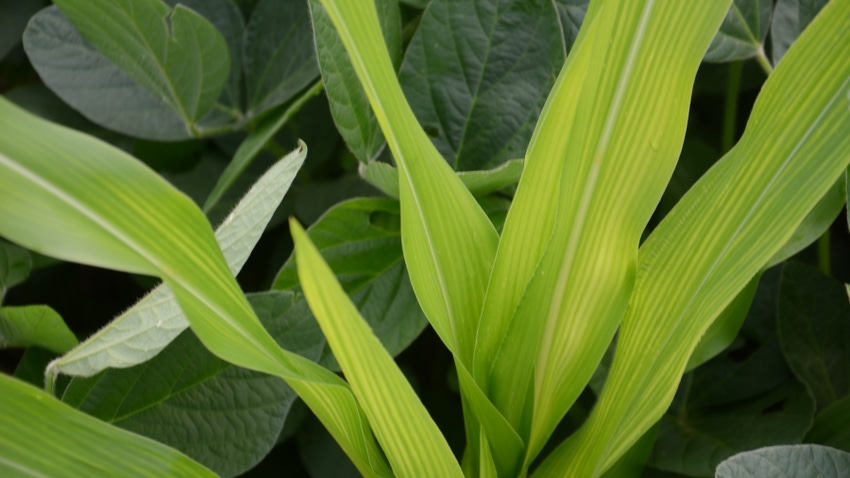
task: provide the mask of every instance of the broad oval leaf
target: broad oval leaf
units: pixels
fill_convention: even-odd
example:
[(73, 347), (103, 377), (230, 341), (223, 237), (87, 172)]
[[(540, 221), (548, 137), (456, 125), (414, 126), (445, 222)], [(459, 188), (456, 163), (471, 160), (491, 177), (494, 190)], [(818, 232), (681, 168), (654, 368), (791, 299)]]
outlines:
[(778, 477), (809, 478), (839, 478), (845, 476), (846, 472), (850, 467), (850, 453), (819, 445), (788, 445), (763, 448), (738, 454), (726, 460), (717, 467), (715, 478), (774, 478)]
[(404, 92), (417, 118), (443, 157), (457, 170), (484, 169), (498, 165), (512, 158), (522, 157), (556, 73), (563, 63), (565, 51), (557, 14), (552, 3), (545, 1), (522, 1), (480, 0), (460, 2), (449, 0), (432, 0), (423, 14), (421, 22), (408, 47), (399, 75)]
[[(76, 378), (67, 386), (62, 401), (106, 422), (150, 438), (181, 451), (222, 476), (235, 476), (249, 469), (261, 460), (275, 444), (296, 394), (284, 382), (273, 376), (236, 367), (211, 354), (191, 332), (185, 331), (158, 355), (142, 364), (126, 369), (112, 369), (91, 378)], [(320, 356), (324, 340), (318, 327), (306, 306), (296, 306), (294, 294), (286, 292), (271, 292), (249, 296), (249, 301), (263, 324), (281, 347), (315, 361)]]
[(307, 1), (297, 0), (261, 0), (253, 10), (245, 32), (244, 60), (245, 82), (248, 93), (248, 116), (257, 116), (268, 109), (288, 101), (317, 78), (319, 74), (311, 30)]
[(67, 326), (61, 316), (50, 307), (42, 305), (35, 305), (31, 306), (5, 307), (0, 308), (0, 349), (11, 347), (27, 348), (33, 346), (41, 347), (59, 354), (66, 352), (78, 344), (76, 337)]
[(829, 0), (777, 0), (774, 11), (770, 29), (771, 33), (772, 58), (774, 65), (778, 63), (793, 43)]
[(764, 55), (763, 44), (769, 30), (773, 4), (773, 0), (734, 0), (704, 59), (713, 62), (725, 62), (746, 59), (759, 54)]
[(0, 373), (0, 427), (5, 432), (0, 435), (0, 474), (7, 476), (96, 476), (100, 475), (138, 477), (155, 474), (179, 477), (215, 477), (214, 473), (177, 451), (154, 441), (109, 425), (63, 404), (43, 391)]

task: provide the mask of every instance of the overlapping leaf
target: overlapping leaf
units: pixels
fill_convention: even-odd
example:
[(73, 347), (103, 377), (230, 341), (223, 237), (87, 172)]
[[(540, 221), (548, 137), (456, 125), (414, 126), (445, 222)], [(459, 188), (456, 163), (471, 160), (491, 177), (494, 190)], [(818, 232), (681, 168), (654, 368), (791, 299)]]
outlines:
[(68, 260), (162, 277), (173, 293), (196, 334), (213, 353), (235, 365), (284, 377), (318, 416), (365, 476), (387, 475), (388, 469), (361, 411), (347, 384), (333, 373), (304, 358), (281, 349), (261, 325), (235, 281), (204, 216), (191, 201), (150, 170), (122, 152), (87, 136), (39, 120), (0, 98), (0, 234), (35, 250)]
[(19, 347), (24, 348), (34, 346), (42, 347), (57, 353), (64, 353), (76, 346), (78, 342), (75, 336), (67, 326), (61, 316), (49, 306), (34, 306), (4, 307), (0, 308), (0, 349), (10, 347)]
[[(108, 325), (87, 339), (78, 347), (51, 363), (48, 376), (58, 372), (78, 376), (91, 376), (108, 367), (125, 368), (144, 362), (154, 356), (190, 325), (170, 289), (162, 284)], [(242, 268), (304, 161), (307, 153), (306, 147), (302, 144), (300, 148), (279, 161), (254, 185), (218, 229), (216, 237), (231, 270), (235, 275)]]
[(739, 144), (704, 176), (642, 246), (637, 285), (620, 332), (617, 352), (605, 391), (584, 428), (556, 451), (541, 469), (541, 477), (556, 470), (580, 475), (600, 473), (661, 415), (671, 399), (692, 349), (716, 316), (782, 245), (850, 163), (850, 109), (848, 105), (850, 66), (845, 60), (850, 53), (850, 2), (830, 3), (799, 39), (769, 79), (755, 105), (748, 128)]

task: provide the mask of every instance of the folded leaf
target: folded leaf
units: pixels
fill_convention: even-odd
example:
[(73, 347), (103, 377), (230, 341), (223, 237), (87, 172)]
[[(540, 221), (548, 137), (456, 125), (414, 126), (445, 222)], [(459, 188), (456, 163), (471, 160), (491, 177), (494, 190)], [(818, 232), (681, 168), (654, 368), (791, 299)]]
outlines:
[[(144, 362), (154, 356), (190, 325), (167, 285), (161, 285), (155, 289), (108, 325), (87, 339), (78, 347), (51, 363), (47, 373), (49, 377), (58, 372), (78, 376), (91, 376), (108, 367), (125, 368)], [(231, 271), (235, 274), (240, 271), (298, 172), (307, 155), (306, 145), (302, 143), (299, 148), (280, 160), (255, 183), (217, 230), (216, 237)]]
[(605, 388), (592, 414), (580, 431), (555, 451), (539, 470), (542, 477), (556, 470), (581, 476), (601, 473), (660, 417), (672, 399), (682, 372), (698, 340), (719, 313), (787, 240), (850, 163), (850, 106), (850, 64), (845, 61), (850, 52), (850, 2), (830, 2), (790, 50), (763, 88), (741, 141), (695, 185), (642, 246), (635, 290), (621, 327), (615, 360)]

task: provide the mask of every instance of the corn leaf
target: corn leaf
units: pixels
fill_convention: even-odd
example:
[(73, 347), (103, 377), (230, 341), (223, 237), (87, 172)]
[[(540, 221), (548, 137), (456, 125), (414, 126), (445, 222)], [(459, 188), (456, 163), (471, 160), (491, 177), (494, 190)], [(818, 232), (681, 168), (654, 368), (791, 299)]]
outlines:
[(699, 63), (728, 7), (728, 0), (687, 4), (660, 1), (592, 2), (580, 35), (550, 97), (527, 152), (525, 170), (505, 226), (479, 328), (475, 353), (475, 378), (529, 445), (527, 461), (532, 460), (589, 380), (609, 344), (624, 313), (633, 286), (639, 239), (672, 173), (682, 145), (691, 90)]
[(307, 300), (356, 396), (387, 455), (394, 472), (400, 476), (413, 476), (424, 473), (435, 476), (462, 476), (461, 469), (446, 441), (398, 367), (351, 301), (300, 225), (293, 219), (290, 224), (295, 245), (299, 278)]
[(443, 341), (466, 365), (470, 366), (477, 323), (499, 236), (484, 212), (438, 152), (419, 125), (404, 97), (394, 72), (382, 37), (374, 2), (370, 0), (321, 0), (342, 39), (358, 77), (365, 90), (399, 168), (399, 185), (402, 219), (402, 243), (413, 286), (424, 312)]
[(699, 338), (721, 311), (789, 238), (850, 162), (850, 96), (850, 65), (845, 61), (850, 52), (850, 1), (838, 1), (829, 3), (790, 50), (765, 85), (755, 105), (747, 130), (739, 143), (690, 190), (641, 248), (637, 285), (621, 329), (614, 362), (605, 388), (592, 414), (581, 430), (555, 451), (541, 467), (538, 475), (596, 476), (602, 472), (663, 414), (673, 397), (681, 374)]
[[(48, 380), (58, 372), (76, 376), (91, 376), (108, 367), (125, 368), (147, 361), (165, 347), (190, 325), (171, 291), (166, 285), (160, 285), (105, 327), (94, 334), (77, 347), (51, 363), (47, 369)], [(268, 170), (252, 187), (216, 231), (216, 238), (232, 273), (237, 274), (245, 263), (306, 158), (307, 152), (306, 146), (302, 143), (299, 148), (283, 158)]]
[(347, 384), (333, 373), (300, 356), (282, 350), (262, 326), (238, 286), (203, 214), (190, 200), (149, 169), (121, 151), (95, 139), (41, 120), (0, 98), (0, 234), (35, 251), (82, 263), (161, 277), (174, 294), (195, 333), (212, 353), (236, 365), (282, 377), (308, 404), (365, 476), (387, 475), (388, 470), (361, 411)]
[(196, 477), (217, 475), (178, 451), (154, 441), (109, 425), (61, 403), (55, 398), (32, 386), (0, 373), (0, 427), (4, 431), (0, 436), (0, 473), (4, 476), (125, 476), (129, 477), (152, 476)]

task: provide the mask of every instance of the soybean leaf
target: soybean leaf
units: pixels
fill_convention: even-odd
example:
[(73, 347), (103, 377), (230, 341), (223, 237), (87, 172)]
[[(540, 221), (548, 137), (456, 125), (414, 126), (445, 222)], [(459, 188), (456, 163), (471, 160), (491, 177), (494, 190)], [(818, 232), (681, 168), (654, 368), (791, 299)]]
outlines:
[(39, 347), (30, 347), (25, 350), (15, 369), (14, 377), (39, 388), (44, 388), (45, 378), (44, 372), (50, 361), (56, 358), (57, 354)]
[(850, 305), (844, 286), (816, 269), (797, 263), (788, 263), (783, 266), (778, 309), (779, 313), (778, 328), (783, 353), (792, 371), (809, 389), (816, 401), (819, 410), (823, 410), (837, 400), (850, 394), (850, 351), (847, 346), (850, 341)]
[[(64, 402), (106, 422), (145, 436), (179, 450), (222, 476), (235, 476), (255, 466), (275, 444), (296, 394), (285, 383), (276, 377), (233, 366), (210, 353), (190, 331), (184, 331), (159, 354), (145, 363), (126, 369), (112, 369), (91, 378), (74, 378), (63, 395)], [(249, 301), (263, 324), (281, 347), (312, 360), (318, 360), (324, 340), (318, 327), (306, 306), (296, 306), (294, 294), (286, 292), (270, 292), (250, 296)]]
[(67, 326), (61, 316), (50, 307), (42, 305), (34, 305), (32, 306), (6, 307), (0, 308), (0, 349), (11, 347), (25, 348), (33, 346), (41, 347), (59, 354), (64, 353), (76, 346), (78, 342), (75, 336)]
[(727, 459), (716, 468), (716, 478), (772, 478), (779, 477), (812, 478), (839, 478), (845, 475), (847, 469), (850, 469), (850, 453), (819, 445), (788, 445), (770, 447), (744, 452)]
[(829, 446), (847, 451), (850, 451), (850, 395), (849, 395), (833, 403), (828, 407), (817, 414), (811, 428), (803, 440), (808, 443), (815, 443)]
[(705, 61), (716, 62), (725, 62), (746, 59), (761, 53), (763, 55), (763, 45), (769, 29), (773, 4), (773, 0), (734, 0), (720, 28), (710, 46), (705, 56)]
[[(525, 169), (505, 225), (484, 308), (475, 350), (475, 377), (516, 430), (527, 430), (527, 461), (533, 459), (589, 381), (613, 337), (631, 295), (641, 235), (660, 198), (679, 155), (685, 131), (688, 103), (699, 62), (727, 9), (728, 2), (690, 2), (687, 9), (671, 3), (625, 2), (612, 9), (592, 2), (581, 33), (543, 111), (527, 153)], [(679, 22), (697, 27), (684, 29), (672, 26)]]
[(828, 1), (826, 0), (777, 0), (774, 10), (771, 26), (771, 35), (772, 57), (774, 65), (778, 63), (792, 44)]
[(791, 49), (761, 90), (742, 140), (693, 187), (641, 247), (637, 283), (620, 330), (617, 350), (607, 385), (585, 426), (553, 453), (540, 470), (564, 469), (577, 475), (593, 469), (605, 469), (665, 411), (693, 349), (714, 318), (789, 238), (850, 162), (847, 152), (850, 147), (850, 110), (847, 106), (850, 66), (845, 60), (850, 53), (850, 2), (834, 2), (827, 5)]
[(245, 23), (239, 8), (233, 1), (227, 0), (164, 0), (168, 5), (173, 7), (179, 3), (195, 11), (209, 21), (221, 34), (226, 42), (231, 66), (226, 84), (218, 101), (226, 109), (220, 113), (231, 115), (231, 119), (240, 115), (241, 103), (240, 97), (242, 76), (242, 58)]
[(0, 98), (0, 233), (33, 250), (47, 252), (56, 257), (138, 273), (160, 276), (173, 292), (194, 331), (209, 350), (233, 364), (282, 377), (312, 409), (365, 476), (381, 476), (389, 472), (363, 414), (348, 385), (335, 374), (298, 355), (281, 349), (258, 321), (232, 275), (205, 217), (187, 197), (177, 191), (160, 177), (124, 153), (84, 135), (40, 120)]
[[(353, 67), (345, 52), (345, 48), (334, 28), (330, 19), (318, 0), (309, 0), (318, 61), (334, 121), (349, 149), (362, 164), (374, 160), (385, 144), (384, 138), (364, 90), (358, 81)], [(401, 58), (401, 19), (397, 0), (378, 0), (376, 5), (384, 39), (394, 66), (398, 66)]]
[[(75, 376), (91, 376), (108, 367), (125, 368), (144, 362), (154, 356), (190, 325), (168, 286), (162, 285), (154, 290), (104, 328), (84, 341), (81, 345), (50, 364), (52, 370)], [(231, 270), (236, 274), (242, 268), (304, 161), (307, 153), (306, 147), (302, 144), (300, 148), (278, 161), (250, 190), (216, 231), (216, 236)]]
[(32, 268), (32, 258), (27, 250), (16, 245), (4, 241), (0, 241), (0, 303), (2, 303), (3, 296), (9, 288), (26, 280), (29, 275)]
[(421, 21), (409, 45), (398, 77), (406, 96), (420, 123), (444, 158), (457, 170), (483, 169), (496, 166), (511, 158), (522, 157), (543, 104), (565, 55), (565, 51), (557, 14), (551, 2), (519, 2), (496, 0), (479, 0), (467, 2), (454, 2), (450, 0), (433, 0), (423, 14)]
[(326, 431), (319, 421), (314, 418), (309, 418), (299, 431), (297, 438), (299, 455), (303, 465), (308, 471), (311, 478), (357, 478), (361, 476), (331, 435)]
[(173, 10), (160, 0), (128, 1), (92, 0), (60, 0), (55, 3), (88, 42), (156, 99), (160, 101), (178, 116), (191, 136), (201, 134), (196, 123), (212, 109), (227, 82), (231, 64), (227, 45), (221, 33), (206, 19), (182, 5), (177, 5)]
[(0, 426), (4, 431), (0, 436), (0, 474), (7, 476), (148, 476), (155, 474), (184, 477), (217, 476), (209, 470), (177, 451), (154, 441), (109, 425), (75, 410), (36, 388), (0, 373), (0, 405), (4, 412), (0, 415)]
[[(476, 196), (483, 196), (517, 183), (522, 173), (524, 164), (522, 159), (513, 159), (491, 169), (478, 171), (460, 171), (457, 175), (470, 192)], [(398, 198), (398, 172), (389, 164), (377, 161), (373, 161), (360, 166), (359, 173), (363, 178), (389, 196)]]
[(246, 29), (244, 60), (245, 80), (248, 92), (248, 115), (256, 116), (273, 107), (288, 101), (315, 80), (319, 73), (316, 62), (307, 3), (301, 0), (263, 0), (254, 8)]
[(567, 52), (571, 51), (574, 44), (578, 36), (578, 33), (583, 22), (590, 2), (590, 0), (555, 0), (555, 5), (558, 11), (562, 28), (565, 47)]
[[(423, 330), (427, 321), (416, 300), (402, 255), (399, 205), (397, 201), (382, 199), (355, 199), (335, 205), (308, 229), (308, 236), (322, 254), (343, 288), (390, 355), (395, 356), (405, 349)], [(297, 262), (294, 255), (283, 266), (272, 285), (275, 290), (301, 291), (297, 271)], [(321, 364), (333, 370), (338, 370), (338, 365), (326, 345)]]
[(708, 409), (692, 408), (662, 418), (658, 436), (650, 463), (654, 467), (691, 476), (710, 476), (723, 459), (743, 451), (771, 445), (799, 443), (812, 423), (814, 404), (804, 387), (794, 380), (769, 393), (746, 401)]
[(270, 113), (258, 122), (254, 129), (240, 145), (226, 169), (220, 176), (212, 190), (204, 201), (203, 210), (209, 213), (222, 197), (233, 185), (239, 177), (273, 137), (300, 109), (306, 102), (321, 92), (321, 84), (316, 84), (305, 92), (291, 104), (279, 107), (275, 112)]
[(461, 469), (446, 441), (398, 367), (351, 302), (316, 248), (310, 241), (305, 232), (293, 218), (290, 222), (296, 252), (298, 273), (304, 292), (325, 336), (380, 442), (395, 473), (404, 476), (413, 476), (425, 470), (438, 476), (463, 476)]
[(107, 128), (136, 137), (165, 141), (181, 140), (191, 137), (180, 117), (164, 103), (109, 60), (84, 39), (63, 13), (54, 5), (41, 11), (32, 18), (24, 33), (23, 44), (32, 64), (45, 84), (64, 101), (92, 121)]
[(0, 10), (3, 14), (0, 18), (0, 61), (17, 44), (18, 44), (30, 18), (40, 9), (46, 4), (43, 0), (0, 0)]

